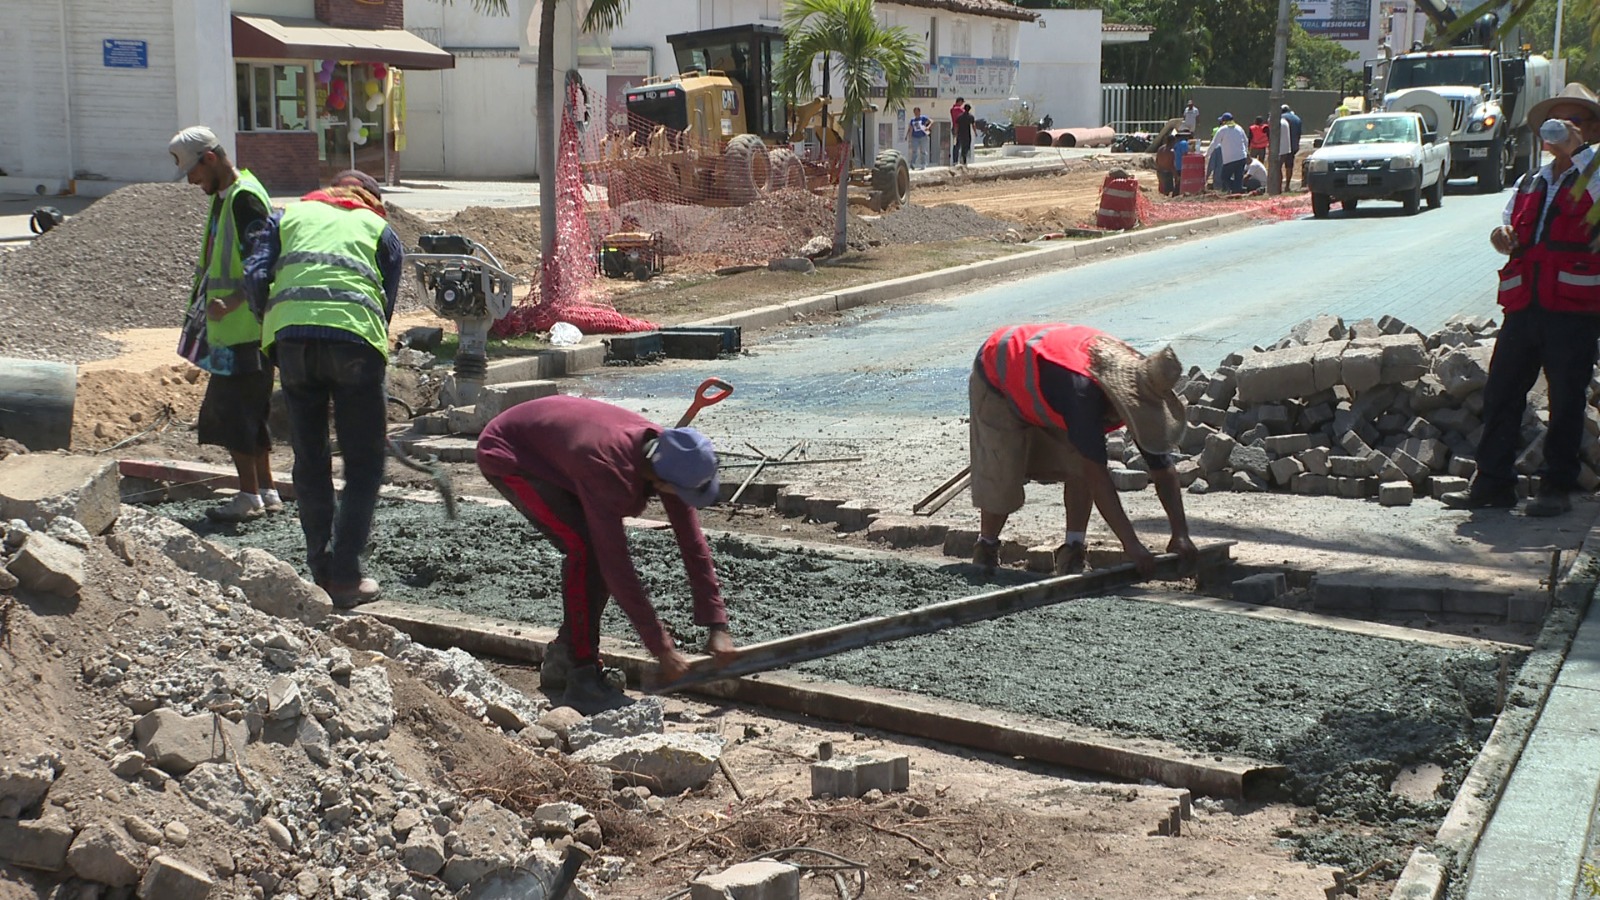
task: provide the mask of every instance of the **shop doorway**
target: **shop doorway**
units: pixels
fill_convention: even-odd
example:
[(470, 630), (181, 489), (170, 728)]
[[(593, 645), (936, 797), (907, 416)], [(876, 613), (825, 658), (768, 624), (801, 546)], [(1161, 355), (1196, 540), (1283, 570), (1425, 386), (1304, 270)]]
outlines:
[(319, 112), (319, 156), (321, 180), (325, 183), (336, 173), (352, 168), (368, 173), (383, 183), (389, 170), (388, 114), (386, 86), (387, 68), (383, 63), (359, 63), (322, 60), (317, 63), (317, 105)]

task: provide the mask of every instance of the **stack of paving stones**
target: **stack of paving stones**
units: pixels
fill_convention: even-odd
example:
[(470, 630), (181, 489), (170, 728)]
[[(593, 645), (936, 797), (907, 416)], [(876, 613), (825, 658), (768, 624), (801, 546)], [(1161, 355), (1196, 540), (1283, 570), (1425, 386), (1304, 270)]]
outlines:
[[(0, 704), (13, 709), (36, 684), (60, 684), (67, 659), (82, 710), (81, 729), (25, 729), (0, 742), (0, 864), (50, 896), (105, 896), (176, 900), (234, 897), (446, 898), (484, 879), (499, 879), (509, 896), (541, 896), (573, 843), (603, 854), (607, 839), (593, 813), (573, 803), (549, 803), (523, 815), (485, 799), (465, 797), (440, 778), (425, 752), (446, 749), (414, 731), (397, 722), (397, 706), (419, 707), (422, 719), (450, 731), (444, 707), (457, 706), (515, 753), (561, 756), (620, 774), (610, 802), (649, 817), (667, 814), (663, 796), (703, 787), (717, 771), (723, 742), (713, 726), (667, 732), (661, 702), (653, 698), (591, 718), (510, 687), (463, 650), (434, 650), (369, 617), (331, 618), (323, 595), (292, 572), (201, 539), (174, 521), (117, 503), (116, 468), (102, 459), (27, 454), (0, 460), (0, 646), (9, 664)], [(594, 897), (631, 862), (602, 855), (589, 863), (571, 897)], [(75, 616), (108, 616), (119, 607), (111, 631), (74, 634)], [(396, 750), (420, 739), (424, 755)], [(32, 611), (38, 603), (55, 605), (47, 617)]]
[[(1182, 483), (1191, 493), (1280, 491), (1306, 495), (1378, 500), (1382, 505), (1409, 505), (1415, 497), (1432, 497), (1466, 488), (1476, 468), (1473, 454), (1482, 433), (1483, 393), (1497, 328), (1489, 318), (1457, 316), (1429, 336), (1391, 317), (1347, 324), (1326, 314), (1301, 323), (1274, 345), (1230, 356), (1212, 373), (1193, 368), (1178, 388), (1188, 407), (1188, 424), (1177, 469)], [(1525, 495), (1542, 460), (1544, 402), (1531, 400), (1523, 424), (1524, 451), (1518, 459), (1519, 491)], [(1579, 486), (1590, 492), (1600, 485), (1600, 410), (1589, 406)], [(1120, 454), (1126, 463), (1111, 473), (1120, 489), (1139, 490), (1149, 477), (1136, 447), (1111, 439), (1113, 458)]]

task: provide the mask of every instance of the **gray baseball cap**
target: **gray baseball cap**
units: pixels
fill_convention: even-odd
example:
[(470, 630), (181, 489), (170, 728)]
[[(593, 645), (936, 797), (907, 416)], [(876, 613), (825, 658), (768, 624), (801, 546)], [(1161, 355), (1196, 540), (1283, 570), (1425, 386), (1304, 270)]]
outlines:
[(173, 157), (178, 168), (173, 181), (184, 180), (192, 169), (200, 162), (206, 152), (220, 148), (220, 142), (214, 133), (206, 126), (191, 126), (184, 129), (174, 136), (169, 143), (169, 152)]

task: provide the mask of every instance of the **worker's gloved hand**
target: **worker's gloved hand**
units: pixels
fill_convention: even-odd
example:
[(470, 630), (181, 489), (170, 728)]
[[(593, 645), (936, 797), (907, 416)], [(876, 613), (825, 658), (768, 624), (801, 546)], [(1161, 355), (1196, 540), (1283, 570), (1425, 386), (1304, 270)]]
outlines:
[(737, 659), (737, 652), (726, 625), (711, 627), (705, 646), (705, 652), (711, 656), (719, 667), (727, 665)]
[(1177, 554), (1180, 560), (1180, 573), (1184, 575), (1192, 574), (1198, 566), (1198, 549), (1187, 535), (1173, 535), (1166, 548), (1167, 552)]
[(1141, 577), (1149, 577), (1155, 574), (1156, 568), (1155, 556), (1142, 544), (1136, 543), (1133, 547), (1125, 549)]
[(689, 665), (689, 660), (683, 653), (674, 648), (667, 650), (656, 657), (660, 668), (660, 677), (665, 684), (679, 680), (687, 674)]

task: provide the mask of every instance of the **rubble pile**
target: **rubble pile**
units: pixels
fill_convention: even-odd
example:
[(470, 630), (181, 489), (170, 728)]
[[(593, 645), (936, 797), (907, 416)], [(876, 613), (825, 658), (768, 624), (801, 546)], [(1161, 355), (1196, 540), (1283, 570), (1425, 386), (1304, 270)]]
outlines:
[[(1186, 457), (1176, 465), (1181, 482), (1190, 492), (1275, 490), (1358, 499), (1376, 498), (1385, 505), (1407, 505), (1414, 499), (1465, 489), (1476, 467), (1473, 457), (1482, 431), (1483, 393), (1497, 328), (1489, 318), (1457, 316), (1429, 336), (1392, 317), (1346, 324), (1337, 317), (1322, 315), (1301, 323), (1274, 345), (1227, 357), (1214, 372), (1193, 368), (1177, 387), (1187, 404), (1188, 426), (1180, 449)], [(1517, 462), (1522, 494), (1542, 462), (1544, 402), (1532, 397), (1522, 427), (1526, 447)], [(1110, 450), (1127, 462), (1111, 473), (1120, 490), (1138, 490), (1148, 482), (1147, 467), (1132, 443), (1112, 438)], [(1589, 491), (1600, 487), (1600, 410), (1589, 407), (1580, 486)]]
[[(368, 617), (330, 618), (325, 594), (300, 580), (290, 566), (256, 549), (230, 553), (163, 517), (121, 506), (114, 524), (87, 524), (52, 512), (71, 506), (44, 504), (0, 524), (0, 705), (9, 721), (0, 748), (0, 870), (46, 897), (117, 896), (172, 900), (230, 897), (445, 898), (492, 883), (509, 896), (542, 896), (574, 843), (600, 853), (609, 840), (595, 814), (575, 803), (549, 803), (519, 815), (444, 775), (452, 767), (515, 768), (517, 759), (562, 758), (599, 767), (607, 808), (660, 816), (665, 806), (651, 791), (698, 789), (715, 773), (722, 743), (715, 734), (665, 733), (661, 708), (655, 699), (587, 719), (515, 690), (462, 650), (435, 651)], [(620, 878), (628, 863), (608, 855), (583, 868), (594, 879)], [(598, 888), (581, 880), (571, 896), (596, 897)], [(613, 782), (608, 769), (640, 774)]]

